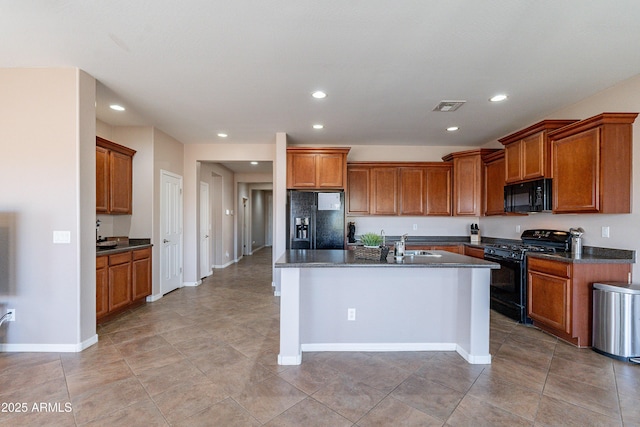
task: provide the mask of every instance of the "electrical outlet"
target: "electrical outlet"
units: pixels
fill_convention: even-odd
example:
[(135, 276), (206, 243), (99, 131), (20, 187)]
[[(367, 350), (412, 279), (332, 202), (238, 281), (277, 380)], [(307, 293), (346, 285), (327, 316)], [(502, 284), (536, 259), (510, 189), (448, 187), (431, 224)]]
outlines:
[(601, 236), (604, 238), (609, 238), (610, 236), (610, 230), (609, 226), (603, 226), (601, 229)]
[(418, 224), (413, 224), (413, 229), (414, 231), (418, 230)]
[(520, 233), (521, 229), (521, 226), (520, 225), (516, 225), (515, 228), (515, 232)]
[(356, 319), (356, 309), (354, 308), (348, 308), (347, 313), (347, 320), (350, 321), (355, 321)]
[(7, 314), (9, 314), (6, 319), (8, 321), (15, 321), (15, 314), (16, 310), (14, 309), (7, 309)]

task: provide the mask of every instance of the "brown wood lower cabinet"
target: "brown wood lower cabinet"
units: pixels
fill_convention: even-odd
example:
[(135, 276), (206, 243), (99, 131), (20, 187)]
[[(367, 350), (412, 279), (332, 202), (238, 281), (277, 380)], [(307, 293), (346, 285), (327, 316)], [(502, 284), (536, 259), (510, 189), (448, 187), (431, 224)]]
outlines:
[(96, 259), (96, 317), (99, 318), (104, 317), (109, 311), (108, 301), (109, 287), (108, 264), (108, 256), (98, 256)]
[(484, 249), (479, 247), (474, 247), (466, 245), (464, 245), (464, 255), (465, 255), (481, 259), (484, 259)]
[(131, 252), (109, 255), (109, 265), (108, 269), (109, 283), (109, 297), (108, 306), (110, 312), (114, 311), (128, 305), (132, 301), (131, 296)]
[(527, 290), (528, 294), (527, 307), (528, 315), (534, 322), (535, 326), (579, 347), (587, 347), (591, 345), (592, 318), (592, 284), (596, 282), (627, 282), (631, 269), (630, 264), (610, 264), (578, 263), (558, 261), (533, 257), (528, 257)]
[(151, 267), (151, 252), (150, 248), (147, 248), (139, 250), (133, 251), (132, 272), (132, 279), (133, 293), (132, 298), (134, 301), (145, 297), (151, 294), (151, 278), (152, 274)]
[(152, 274), (151, 263), (151, 248), (145, 248), (109, 255), (96, 257), (96, 317), (98, 321), (106, 320), (112, 315), (144, 302), (145, 297), (151, 294), (151, 278)]
[(449, 252), (453, 253), (462, 254), (463, 252), (463, 245), (457, 245), (453, 244), (451, 245), (407, 245), (406, 248), (408, 250), (440, 250)]

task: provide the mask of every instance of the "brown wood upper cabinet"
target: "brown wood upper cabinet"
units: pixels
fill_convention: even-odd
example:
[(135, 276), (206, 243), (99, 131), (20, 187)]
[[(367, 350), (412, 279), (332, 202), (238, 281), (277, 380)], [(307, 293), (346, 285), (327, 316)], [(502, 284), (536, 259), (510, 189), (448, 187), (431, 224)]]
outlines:
[(452, 216), (452, 169), (450, 164), (432, 164), (426, 167), (426, 215), (435, 216)]
[(99, 137), (96, 137), (96, 212), (106, 214), (132, 214), (132, 165), (133, 157), (136, 151)]
[(545, 120), (498, 140), (505, 146), (505, 183), (508, 184), (532, 180), (542, 178), (551, 178), (550, 155), (550, 142), (548, 138), (548, 133), (553, 130), (560, 128), (575, 122), (577, 120)]
[(488, 155), (484, 158), (484, 215), (488, 216), (493, 215), (504, 215), (504, 209), (505, 157), (505, 150), (499, 150), (492, 154)]
[(447, 163), (423, 162), (356, 162), (348, 164), (347, 169), (348, 182), (347, 193), (347, 213), (354, 215), (385, 215), (394, 216), (398, 215), (413, 216), (436, 215), (446, 216), (451, 214), (451, 165)]
[(350, 148), (321, 148), (299, 147), (289, 147), (287, 150), (287, 189), (345, 189), (347, 177), (346, 159)]
[(358, 215), (368, 215), (370, 210), (370, 194), (369, 190), (370, 184), (371, 168), (367, 166), (363, 166), (347, 165), (347, 189), (346, 193), (347, 209), (347, 213)]
[(474, 149), (474, 150), (452, 153), (442, 158), (447, 162), (452, 162), (453, 166), (453, 216), (482, 216), (484, 193), (483, 158), (497, 151), (494, 149)]
[(553, 213), (631, 213), (632, 161), (632, 124), (639, 113), (603, 113), (548, 133), (551, 145), (553, 208)]
[(396, 167), (379, 166), (371, 168), (370, 177), (370, 215), (398, 215), (398, 171)]

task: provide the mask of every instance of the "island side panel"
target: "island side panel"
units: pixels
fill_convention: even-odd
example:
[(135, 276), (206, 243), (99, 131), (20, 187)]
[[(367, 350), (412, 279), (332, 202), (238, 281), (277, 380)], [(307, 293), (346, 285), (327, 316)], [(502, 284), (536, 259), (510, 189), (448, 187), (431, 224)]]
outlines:
[[(457, 338), (456, 325), (458, 273), (457, 269), (439, 268), (401, 268), (385, 269), (364, 267), (360, 268), (302, 268), (300, 275), (301, 289), (300, 303), (301, 311), (301, 343), (303, 351), (415, 351), (436, 350), (455, 351)], [(347, 311), (350, 307), (356, 309), (356, 321), (347, 321)]]
[(302, 360), (302, 355), (300, 343), (300, 268), (288, 268), (281, 271), (280, 331), (280, 353), (278, 356), (278, 364), (283, 365), (299, 365)]
[(491, 356), (489, 351), (490, 327), (490, 292), (489, 288), (490, 278), (490, 269), (460, 269), (458, 284), (457, 341), (458, 345), (457, 352), (471, 364), (491, 364)]

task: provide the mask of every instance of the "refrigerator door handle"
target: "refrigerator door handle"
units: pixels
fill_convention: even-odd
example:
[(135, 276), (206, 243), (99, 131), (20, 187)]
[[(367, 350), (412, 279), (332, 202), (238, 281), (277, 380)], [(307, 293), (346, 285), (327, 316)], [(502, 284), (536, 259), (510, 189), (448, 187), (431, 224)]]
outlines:
[(315, 210), (314, 210), (311, 215), (310, 234), (310, 248), (313, 249), (317, 249), (316, 246), (316, 214)]

